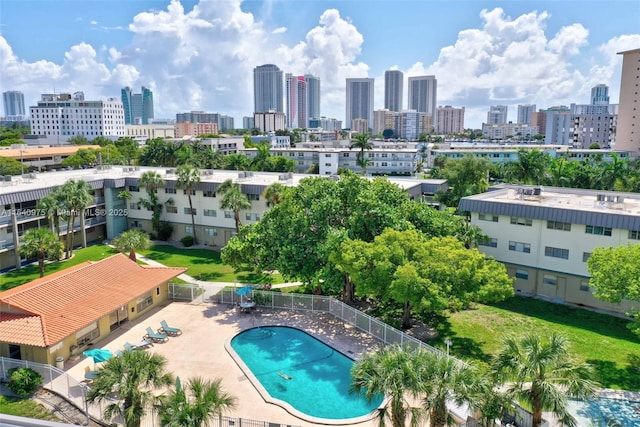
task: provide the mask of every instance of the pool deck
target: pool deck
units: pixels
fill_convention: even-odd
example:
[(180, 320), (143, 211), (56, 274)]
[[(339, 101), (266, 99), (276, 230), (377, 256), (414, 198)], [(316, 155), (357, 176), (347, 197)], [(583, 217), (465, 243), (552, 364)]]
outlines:
[[(266, 402), (225, 348), (225, 342), (242, 330), (258, 326), (275, 325), (293, 326), (303, 330), (350, 357), (355, 358), (382, 345), (377, 340), (328, 314), (306, 312), (263, 309), (253, 310), (249, 313), (238, 311), (229, 305), (197, 302), (192, 303), (172, 302), (164, 306), (156, 308), (135, 322), (126, 323), (110, 336), (95, 345), (115, 352), (123, 349), (126, 342), (135, 343), (141, 340), (148, 325), (155, 330), (160, 327), (161, 320), (166, 320), (170, 326), (183, 329), (182, 335), (170, 338), (167, 342), (154, 345), (145, 351), (161, 354), (167, 358), (167, 370), (180, 377), (183, 382), (192, 377), (200, 376), (206, 379), (222, 378), (222, 387), (237, 398), (237, 408), (228, 416), (299, 426), (315, 426), (324, 424), (308, 422), (294, 416), (280, 406)], [(81, 356), (77, 360), (67, 363), (67, 372), (79, 381), (83, 379), (85, 366), (94, 367), (91, 359)], [(377, 421), (370, 420), (356, 424), (348, 423), (343, 425), (377, 426)]]

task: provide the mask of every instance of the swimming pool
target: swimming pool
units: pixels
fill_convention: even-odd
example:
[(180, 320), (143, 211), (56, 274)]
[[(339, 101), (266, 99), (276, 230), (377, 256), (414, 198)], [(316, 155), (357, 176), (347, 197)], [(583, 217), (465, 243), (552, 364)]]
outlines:
[(625, 399), (616, 399), (601, 397), (585, 401), (569, 400), (568, 407), (568, 411), (578, 420), (577, 425), (582, 426), (588, 426), (627, 427), (640, 425), (640, 402), (632, 401)]
[[(303, 331), (294, 328), (281, 326), (267, 326), (245, 330), (234, 337), (229, 345), (241, 360), (240, 366), (244, 370), (245, 366), (276, 403), (305, 420), (305, 415), (314, 418), (333, 420), (360, 418), (368, 415), (382, 403), (382, 396), (372, 402), (367, 402), (364, 398), (349, 393), (349, 386), (351, 381), (350, 372), (353, 363), (351, 359)], [(261, 393), (260, 387), (254, 383)], [(249, 372), (245, 372), (250, 379)]]

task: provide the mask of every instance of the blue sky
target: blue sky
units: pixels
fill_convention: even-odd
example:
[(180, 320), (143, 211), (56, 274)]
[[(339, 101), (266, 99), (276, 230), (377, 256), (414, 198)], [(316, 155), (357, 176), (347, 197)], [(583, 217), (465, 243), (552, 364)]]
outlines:
[(396, 67), (408, 75), (435, 74), (438, 81), (438, 105), (466, 106), (466, 127), (480, 127), (490, 104), (509, 104), (509, 119), (515, 120), (517, 103), (535, 103), (541, 108), (574, 102), (587, 103), (591, 86), (601, 83), (610, 85), (611, 103), (618, 102), (621, 58), (615, 52), (640, 47), (640, 2), (636, 0), (606, 1), (469, 1), (387, 0), (315, 1), (311, 0), (257, 1), (222, 0), (190, 1), (100, 0), (86, 1), (44, 0), (1, 0), (0, 5), (0, 90), (23, 90), (28, 105), (35, 105), (40, 93), (84, 91), (88, 99), (119, 96), (121, 86), (151, 87), (154, 92), (156, 117), (174, 117), (178, 111), (203, 110), (235, 116), (237, 126), (241, 125), (241, 117), (252, 113), (252, 68), (263, 63), (274, 63), (284, 71), (296, 74), (311, 73), (322, 78), (322, 115), (344, 119), (344, 84), (347, 77), (376, 77), (375, 107), (383, 108), (383, 72)]

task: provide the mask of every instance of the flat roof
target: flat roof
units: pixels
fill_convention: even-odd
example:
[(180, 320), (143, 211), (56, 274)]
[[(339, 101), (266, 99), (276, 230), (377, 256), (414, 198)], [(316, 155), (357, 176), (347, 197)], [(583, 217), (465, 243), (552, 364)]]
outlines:
[(74, 154), (81, 149), (100, 149), (100, 145), (73, 145), (49, 147), (36, 147), (27, 145), (25, 148), (0, 148), (0, 157), (7, 157), (17, 159), (28, 159), (39, 158), (43, 156), (66, 155), (70, 155)]

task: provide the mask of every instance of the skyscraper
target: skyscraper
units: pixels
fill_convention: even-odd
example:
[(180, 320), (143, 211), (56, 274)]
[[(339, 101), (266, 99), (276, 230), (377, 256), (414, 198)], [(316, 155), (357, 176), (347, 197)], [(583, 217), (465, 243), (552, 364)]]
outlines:
[(286, 98), (286, 125), (288, 129), (305, 128), (308, 126), (307, 106), (307, 84), (304, 76), (295, 76), (290, 73), (286, 73), (285, 76)]
[(132, 89), (127, 86), (121, 90), (121, 97), (123, 106), (125, 113), (125, 124), (149, 124), (149, 119), (153, 119), (154, 117), (153, 94), (151, 90), (143, 86), (141, 88), (141, 93), (133, 93)]
[(591, 90), (591, 105), (609, 105), (608, 86), (604, 84), (600, 84), (595, 86)]
[(527, 104), (523, 105), (518, 105), (518, 109), (517, 124), (523, 124), (532, 125), (532, 117), (536, 110), (536, 104)]
[(409, 77), (408, 82), (408, 109), (412, 109), (421, 112), (431, 114), (433, 120), (436, 114), (437, 96), (437, 81), (434, 75), (429, 76), (423, 76)]
[(283, 86), (283, 73), (276, 65), (270, 64), (267, 64), (254, 67), (254, 113), (260, 113), (272, 111), (280, 113), (284, 113), (283, 102), (284, 95)]
[(385, 91), (384, 108), (390, 111), (400, 112), (402, 110), (403, 102), (403, 73), (398, 70), (387, 70), (385, 73)]
[(464, 119), (465, 107), (459, 108), (455, 108), (451, 106), (443, 106), (437, 108), (436, 116), (435, 131), (439, 134), (452, 134), (464, 132)]
[[(313, 118), (321, 118), (320, 99), (320, 79), (310, 74), (305, 74), (304, 76), (306, 83), (307, 97), (306, 95), (307, 107), (307, 115), (308, 119)], [(305, 126), (306, 127), (310, 126), (308, 122)]]
[(374, 78), (346, 78), (346, 103), (345, 126), (352, 128), (351, 122), (355, 119), (364, 119), (368, 121), (368, 127), (372, 127), (374, 99)]
[(637, 109), (640, 105), (640, 97), (638, 87), (640, 84), (640, 48), (617, 53), (623, 55), (617, 125), (615, 141), (615, 150), (627, 150), (632, 152), (635, 157), (640, 149), (640, 120), (638, 116), (639, 113)]
[(19, 91), (7, 91), (3, 93), (4, 111), (5, 117), (14, 116), (25, 116), (25, 109), (24, 94)]
[(496, 106), (491, 106), (487, 114), (487, 119), (486, 124), (506, 124), (507, 120), (508, 106), (504, 105), (494, 105)]

